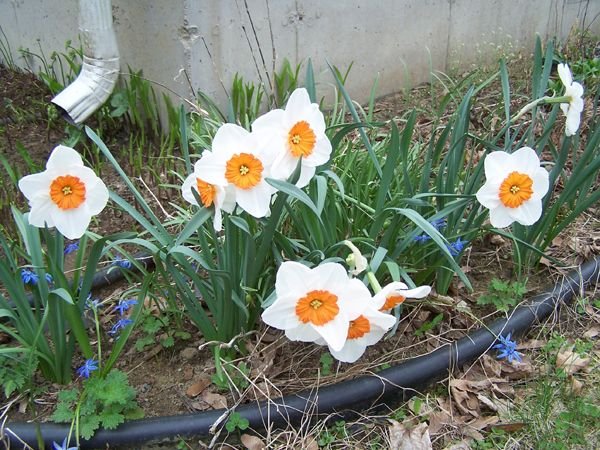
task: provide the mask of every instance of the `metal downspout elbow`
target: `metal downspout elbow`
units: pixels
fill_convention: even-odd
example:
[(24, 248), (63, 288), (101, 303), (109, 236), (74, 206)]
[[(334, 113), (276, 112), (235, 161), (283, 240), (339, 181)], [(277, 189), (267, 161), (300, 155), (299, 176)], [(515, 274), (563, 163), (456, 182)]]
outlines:
[(111, 0), (79, 0), (79, 25), (83, 40), (83, 59), (82, 70), (74, 82), (52, 99), (52, 103), (62, 110), (68, 121), (79, 125), (104, 104), (110, 95), (117, 81), (119, 73), (119, 55), (116, 37), (113, 26)]

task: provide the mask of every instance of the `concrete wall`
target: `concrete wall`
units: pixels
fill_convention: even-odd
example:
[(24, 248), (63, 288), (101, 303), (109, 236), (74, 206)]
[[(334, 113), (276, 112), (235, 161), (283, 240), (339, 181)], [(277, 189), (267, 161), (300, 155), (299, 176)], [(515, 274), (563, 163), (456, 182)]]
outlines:
[[(452, 64), (469, 64), (496, 57), (496, 44), (510, 44), (512, 48), (532, 49), (535, 36), (565, 38), (573, 26), (589, 26), (594, 33), (600, 34), (600, 20), (593, 20), (600, 12), (600, 0), (211, 0), (113, 0), (113, 13), (123, 68), (143, 69), (146, 77), (163, 85), (178, 95), (190, 98), (199, 88), (223, 104), (227, 101), (224, 87), (229, 87), (234, 74), (239, 71), (247, 80), (262, 81), (268, 86), (270, 73), (285, 57), (295, 64), (311, 58), (324, 94), (333, 82), (325, 61), (344, 69), (353, 61), (348, 87), (353, 98), (361, 101), (367, 98), (375, 76), (379, 74), (379, 95), (385, 94), (428, 80), (430, 68), (444, 71)], [(0, 0), (0, 23), (18, 66), (36, 68), (38, 63), (35, 59), (27, 61), (17, 52), (21, 46), (38, 53), (40, 45), (46, 55), (63, 50), (66, 40), (77, 42), (78, 24), (78, 0)], [(191, 87), (182, 73), (182, 69), (187, 72)]]

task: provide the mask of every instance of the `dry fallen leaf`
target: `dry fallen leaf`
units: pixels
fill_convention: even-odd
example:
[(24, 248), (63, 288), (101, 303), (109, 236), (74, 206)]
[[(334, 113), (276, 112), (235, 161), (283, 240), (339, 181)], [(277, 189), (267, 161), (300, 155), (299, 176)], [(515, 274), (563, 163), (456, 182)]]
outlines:
[(587, 339), (596, 337), (597, 336), (600, 334), (600, 327), (596, 326), (594, 326), (590, 328), (585, 332), (583, 333), (582, 337)]
[(590, 358), (585, 358), (574, 352), (572, 348), (567, 348), (569, 349), (562, 350), (558, 352), (556, 360), (556, 364), (557, 368), (563, 368), (568, 375), (571, 375), (583, 369), (587, 368), (590, 362)]
[(214, 409), (227, 408), (227, 402), (226, 398), (222, 395), (204, 390), (200, 396), (201, 400), (209, 405)]
[(242, 434), (240, 438), (241, 442), (247, 450), (262, 450), (266, 448), (266, 447), (262, 440), (256, 436), (248, 434)]
[(422, 422), (413, 427), (409, 425), (405, 425), (405, 423), (410, 424), (410, 422), (400, 423), (392, 420), (392, 425), (389, 429), (389, 446), (390, 450), (432, 450), (432, 445), (429, 433), (428, 425), (426, 422)]
[(187, 388), (186, 393), (187, 396), (192, 398), (197, 396), (206, 389), (206, 387), (210, 385), (211, 381), (210, 377), (206, 374), (201, 374), (197, 380)]

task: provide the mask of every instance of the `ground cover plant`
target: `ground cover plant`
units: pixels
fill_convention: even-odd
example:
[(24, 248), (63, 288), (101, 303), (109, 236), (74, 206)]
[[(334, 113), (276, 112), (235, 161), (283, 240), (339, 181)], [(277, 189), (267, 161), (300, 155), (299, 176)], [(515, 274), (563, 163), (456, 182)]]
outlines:
[[(283, 330), (289, 340), (311, 342), (328, 349), (331, 359), (321, 358), (322, 371), (330, 370), (334, 360), (355, 364), (368, 348), (399, 329), (408, 305), (422, 302), (433, 286), (439, 299), (458, 282), (469, 288), (472, 284), (460, 261), (473, 242), (497, 236), (511, 241), (516, 271), (528, 273), (559, 234), (597, 201), (598, 145), (597, 91), (589, 97), (563, 60), (558, 61), (552, 41), (543, 46), (539, 40), (535, 50), (528, 100), (515, 109), (510, 87), (509, 64), (501, 60), (498, 72), (476, 84), (469, 78), (441, 100), (429, 137), (419, 134), (418, 111), (408, 112), (401, 121), (376, 122), (372, 114), (352, 102), (339, 69), (330, 70), (339, 96), (331, 109), (323, 112), (310, 63), (305, 67), (304, 87), (300, 87), (300, 70), (285, 69), (286, 88), (270, 93), (236, 78), (229, 112), (224, 114), (204, 96), (196, 113), (172, 115), (181, 141), (179, 157), (155, 172), (169, 174), (167, 185), (179, 191), (182, 197), (165, 205), (146, 189), (92, 126), (77, 136), (93, 157), (86, 158), (113, 172), (114, 188), (85, 166), (79, 153), (67, 146), (57, 146), (43, 166), (11, 177), (29, 203), (10, 207), (17, 233), (2, 235), (3, 264), (2, 330), (11, 340), (0, 352), (9, 369), (20, 376), (2, 375), (5, 393), (28, 389), (25, 380), (38, 370), (47, 379), (67, 385), (76, 374), (82, 390), (64, 390), (53, 419), (74, 424), (65, 445), (91, 435), (100, 425), (109, 429), (139, 414), (123, 374), (115, 367), (137, 329), (151, 336), (161, 332), (161, 346), (169, 347), (174, 339), (199, 334), (214, 357), (213, 383), (240, 392), (248, 387), (249, 368), (239, 357), (251, 352), (249, 336), (268, 325)], [(502, 85), (502, 127), (470, 131), (472, 109), (476, 96), (494, 82)], [(128, 276), (132, 286), (112, 301), (97, 300), (91, 290), (93, 274), (106, 264)], [(117, 211), (133, 219), (132, 230), (102, 236), (88, 228), (91, 219), (109, 204)], [(514, 305), (519, 285), (497, 286), (484, 301), (502, 311)], [(521, 358), (510, 336), (498, 336), (499, 353), (512, 361)], [(440, 312), (422, 320), (416, 337), (427, 335), (445, 320)], [(233, 412), (225, 428), (230, 432), (245, 430), (244, 421)], [(344, 429), (343, 424), (324, 434), (317, 445), (328, 446)], [(151, 272), (134, 255), (140, 250), (151, 257), (155, 268)], [(110, 101), (117, 118), (125, 105), (124, 95)], [(258, 112), (262, 97), (277, 106), (261, 116)], [(99, 399), (96, 390), (102, 382), (111, 395)], [(595, 410), (579, 404), (590, 418)], [(592, 105), (580, 120), (585, 104)], [(66, 276), (65, 259), (72, 265)]]

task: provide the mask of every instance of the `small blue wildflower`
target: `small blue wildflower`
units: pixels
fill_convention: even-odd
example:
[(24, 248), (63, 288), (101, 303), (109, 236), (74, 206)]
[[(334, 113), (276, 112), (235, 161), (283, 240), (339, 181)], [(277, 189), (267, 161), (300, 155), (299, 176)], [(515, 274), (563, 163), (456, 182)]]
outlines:
[(78, 242), (74, 242), (66, 245), (64, 251), (64, 255), (67, 255), (76, 251), (79, 249), (79, 244)]
[(39, 280), (39, 276), (34, 272), (28, 269), (22, 269), (21, 272), (21, 278), (24, 284), (27, 284), (33, 286), (37, 285), (37, 284)]
[(438, 231), (445, 227), (447, 222), (445, 218), (439, 218), (441, 219), (436, 219), (430, 222), (431, 225)]
[(447, 247), (449, 251), (452, 256), (458, 256), (463, 250), (468, 241), (464, 241), (459, 237), (456, 241), (447, 245)]
[(126, 311), (133, 305), (138, 304), (137, 300), (133, 299), (130, 299), (126, 300), (120, 300), (118, 304), (115, 308), (115, 309), (119, 311), (120, 315), (123, 316), (125, 312)]
[(46, 273), (45, 276), (45, 278), (48, 284), (52, 284), (54, 282), (53, 279), (52, 275), (48, 273)]
[(129, 325), (133, 323), (133, 320), (126, 318), (120, 318), (115, 324), (108, 333), (112, 335), (114, 335), (118, 333), (121, 328), (124, 328)]
[(508, 333), (506, 337), (499, 336), (497, 340), (498, 343), (491, 348), (498, 349), (497, 359), (507, 359), (510, 364), (515, 360), (521, 363), (522, 359), (521, 358), (522, 354), (516, 351), (517, 345), (515, 341), (511, 340), (511, 333)]
[(122, 257), (118, 257), (113, 260), (112, 265), (126, 269), (130, 269), (132, 268), (132, 264), (129, 260), (121, 258)]
[(98, 369), (98, 361), (97, 361), (93, 359), (87, 359), (83, 365), (77, 369), (78, 376), (80, 377), (89, 378), (91, 373), (92, 372)]
[(419, 243), (422, 244), (426, 242), (432, 238), (428, 235), (426, 234), (422, 234), (414, 237), (414, 240)]
[(92, 310), (96, 310), (102, 307), (103, 307), (103, 305), (100, 300), (101, 299), (92, 299), (91, 294), (90, 292), (86, 300), (86, 306)]
[(77, 447), (68, 447), (67, 438), (65, 438), (62, 443), (63, 444), (59, 444), (53, 441), (53, 450), (78, 450)]

